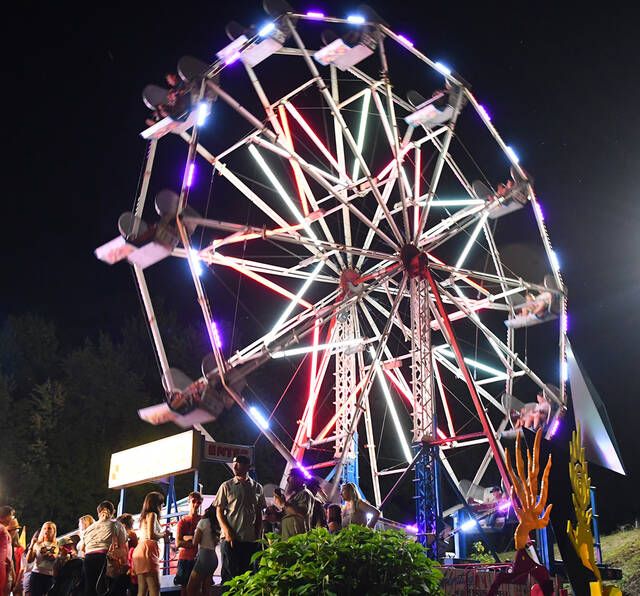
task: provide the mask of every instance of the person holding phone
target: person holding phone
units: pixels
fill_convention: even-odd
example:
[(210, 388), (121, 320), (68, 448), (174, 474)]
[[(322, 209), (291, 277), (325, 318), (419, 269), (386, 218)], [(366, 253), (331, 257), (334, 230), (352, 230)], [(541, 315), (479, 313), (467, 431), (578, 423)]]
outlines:
[(44, 596), (49, 590), (53, 583), (54, 567), (58, 554), (58, 546), (56, 540), (57, 529), (55, 524), (51, 521), (47, 521), (42, 526), (39, 532), (34, 535), (27, 551), (27, 563), (35, 562), (30, 576), (29, 587), (29, 592), (30, 596)]

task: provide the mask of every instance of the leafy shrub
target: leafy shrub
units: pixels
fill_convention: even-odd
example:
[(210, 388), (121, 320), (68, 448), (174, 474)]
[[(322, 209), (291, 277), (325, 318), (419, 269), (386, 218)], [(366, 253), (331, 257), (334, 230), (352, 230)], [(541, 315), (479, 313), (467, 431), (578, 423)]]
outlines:
[(305, 534), (301, 534), (284, 541), (274, 534), (268, 534), (267, 541), (269, 547), (257, 554), (254, 558), (258, 565), (258, 571), (252, 575), (248, 572), (227, 582), (229, 589), (227, 594), (249, 596), (302, 594), (307, 595), (345, 596), (355, 594), (359, 596), (378, 595), (442, 595), (440, 584), (442, 575), (437, 565), (427, 557), (422, 546), (411, 540), (402, 532), (391, 530), (377, 532), (361, 526), (351, 525), (333, 536), (324, 529), (315, 529)]
[(481, 541), (473, 542), (473, 549), (469, 556), (470, 559), (478, 561), (480, 563), (486, 564), (490, 564), (495, 562), (493, 555), (488, 552), (485, 547)]

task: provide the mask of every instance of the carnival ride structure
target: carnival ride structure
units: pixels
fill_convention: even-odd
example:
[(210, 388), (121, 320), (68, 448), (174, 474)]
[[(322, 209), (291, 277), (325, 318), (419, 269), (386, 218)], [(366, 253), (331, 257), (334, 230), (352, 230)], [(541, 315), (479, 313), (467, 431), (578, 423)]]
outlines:
[[(134, 209), (119, 219), (120, 236), (96, 250), (97, 257), (111, 264), (127, 259), (132, 266), (144, 304), (166, 391), (166, 402), (140, 413), (153, 424), (172, 420), (185, 428), (215, 421), (232, 405), (242, 408), (284, 460), (283, 479), (294, 466), (324, 479), (329, 493), (342, 481), (366, 481), (376, 506), (385, 506), (399, 476), (415, 471), (416, 525), (420, 541), (434, 533), (442, 507), (438, 477), (446, 473), (465, 499), (471, 487), (498, 478), (508, 493), (511, 483), (504, 461), (504, 432), (512, 424), (510, 398), (532, 401), (540, 391), (552, 406), (544, 425), (547, 437), (554, 433), (566, 408), (567, 294), (532, 180), (493, 123), (489, 113), (459, 74), (421, 51), (369, 9), (341, 18), (295, 11), (283, 3), (264, 2), (268, 16), (260, 27), (227, 26), (230, 42), (210, 65), (185, 57), (178, 66), (179, 83), (164, 92), (144, 90), (156, 119), (140, 135), (149, 143)], [(144, 269), (163, 266), (168, 256), (186, 260), (212, 351), (202, 359), (202, 377), (194, 382), (168, 362)], [(222, 317), (202, 269), (243, 278), (259, 323), (243, 330), (243, 343), (224, 352), (215, 322)], [(156, 155), (179, 138), (184, 142), (186, 156), (180, 190), (158, 192), (154, 212), (148, 199)], [(202, 216), (192, 207), (206, 168), (211, 169), (210, 203)], [(268, 370), (270, 395), (254, 396), (252, 377)], [(293, 377), (283, 374), (285, 359), (298, 366)], [(531, 311), (545, 299), (545, 312), (532, 317)], [(528, 348), (534, 333), (536, 350)]]

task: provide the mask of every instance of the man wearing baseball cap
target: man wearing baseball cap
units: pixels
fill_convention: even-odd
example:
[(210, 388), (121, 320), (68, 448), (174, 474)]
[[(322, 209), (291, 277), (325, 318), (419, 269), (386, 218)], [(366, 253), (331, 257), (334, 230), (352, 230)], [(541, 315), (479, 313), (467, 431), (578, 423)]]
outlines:
[(234, 477), (221, 485), (217, 493), (215, 502), (217, 515), (222, 531), (223, 537), (221, 544), (222, 569), (221, 574), (223, 583), (240, 574), (250, 569), (250, 560), (252, 556), (259, 548), (258, 540), (261, 534), (262, 516), (262, 510), (266, 507), (266, 503), (262, 486), (248, 476), (250, 461), (246, 455), (236, 455), (233, 460), (233, 467)]

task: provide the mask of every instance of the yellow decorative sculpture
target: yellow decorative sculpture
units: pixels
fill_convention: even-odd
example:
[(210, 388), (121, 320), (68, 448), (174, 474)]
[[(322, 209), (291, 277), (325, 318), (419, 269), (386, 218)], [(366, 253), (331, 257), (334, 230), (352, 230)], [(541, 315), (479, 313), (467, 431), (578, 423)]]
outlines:
[[(508, 450), (506, 450), (506, 464), (508, 473), (512, 483), (511, 498), (514, 509), (519, 522), (515, 532), (515, 547), (519, 550), (525, 548), (529, 540), (529, 534), (532, 530), (545, 528), (549, 522), (552, 505), (546, 506), (548, 491), (548, 479), (552, 463), (551, 456), (549, 456), (542, 476), (542, 481), (539, 488), (538, 482), (539, 470), (539, 455), (542, 436), (542, 430), (538, 429), (534, 442), (533, 453), (527, 449), (527, 470), (525, 475), (524, 463), (520, 447), (520, 433), (516, 438), (515, 454), (517, 471), (517, 477), (514, 472), (510, 459)], [(519, 505), (514, 497), (518, 497)]]
[(582, 446), (580, 425), (577, 423), (577, 429), (572, 434), (570, 445), (569, 475), (572, 489), (572, 500), (576, 517), (576, 524), (575, 529), (570, 519), (567, 523), (567, 533), (575, 550), (585, 567), (591, 570), (596, 578), (596, 582), (591, 582), (590, 591), (592, 596), (617, 596), (622, 594), (619, 588), (612, 586), (602, 586), (601, 575), (595, 559), (594, 543), (592, 531), (592, 510), (590, 506), (590, 494), (591, 480), (588, 474), (588, 465), (585, 458), (585, 451)]

